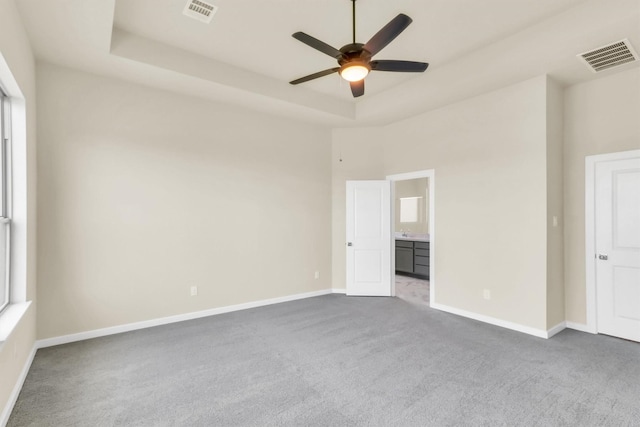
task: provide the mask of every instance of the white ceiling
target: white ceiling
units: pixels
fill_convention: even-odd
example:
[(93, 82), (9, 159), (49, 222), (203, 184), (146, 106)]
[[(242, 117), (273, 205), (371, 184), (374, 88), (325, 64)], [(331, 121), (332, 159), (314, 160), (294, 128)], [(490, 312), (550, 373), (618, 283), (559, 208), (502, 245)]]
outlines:
[[(411, 16), (414, 22), (375, 59), (398, 59), (430, 62), (429, 69), (423, 74), (373, 72), (366, 78), (366, 95), (354, 100), (347, 84), (336, 74), (295, 86), (288, 85), (288, 81), (318, 71), (336, 66), (335, 60), (292, 38), (291, 33), (303, 31), (337, 48), (351, 41), (351, 0), (209, 0), (219, 8), (210, 25), (202, 23), (181, 14), (187, 0), (17, 0), (37, 57), (41, 60), (183, 93), (246, 106), (299, 119), (337, 126), (378, 123), (383, 124), (523, 80), (547, 73), (566, 85), (597, 78), (574, 55), (626, 38), (640, 51), (640, 1), (634, 0), (357, 0), (357, 41), (363, 43), (400, 12)], [(623, 66), (619, 70), (639, 66), (638, 62)], [(605, 75), (619, 71), (611, 70), (600, 74)]]

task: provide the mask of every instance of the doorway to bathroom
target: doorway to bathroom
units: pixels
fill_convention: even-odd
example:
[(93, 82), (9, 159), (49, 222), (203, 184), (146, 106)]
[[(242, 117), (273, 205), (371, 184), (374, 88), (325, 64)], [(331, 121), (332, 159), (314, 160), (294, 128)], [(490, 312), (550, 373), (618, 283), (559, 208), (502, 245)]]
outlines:
[(391, 196), (392, 200), (391, 219), (393, 230), (391, 237), (392, 273), (392, 284), (391, 295), (402, 299), (413, 304), (428, 306), (435, 300), (434, 265), (434, 210), (434, 182), (435, 174), (433, 170), (427, 170), (387, 176), (387, 180), (391, 181)]

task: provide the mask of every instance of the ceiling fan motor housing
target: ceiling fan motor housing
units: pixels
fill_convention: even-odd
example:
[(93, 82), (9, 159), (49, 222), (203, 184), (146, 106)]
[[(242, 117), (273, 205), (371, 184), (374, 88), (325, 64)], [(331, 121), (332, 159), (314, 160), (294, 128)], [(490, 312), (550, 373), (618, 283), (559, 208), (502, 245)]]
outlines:
[(342, 56), (338, 58), (339, 65), (342, 65), (353, 60), (357, 60), (369, 62), (372, 56), (367, 50), (363, 48), (364, 44), (360, 43), (352, 43), (344, 46), (340, 48), (340, 52), (342, 52)]

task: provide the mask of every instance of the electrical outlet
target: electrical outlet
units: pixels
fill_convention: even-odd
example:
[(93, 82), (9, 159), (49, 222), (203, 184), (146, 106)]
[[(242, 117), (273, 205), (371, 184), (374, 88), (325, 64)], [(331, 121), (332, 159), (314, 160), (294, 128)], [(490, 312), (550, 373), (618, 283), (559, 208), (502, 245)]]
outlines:
[(558, 217), (553, 215), (552, 220), (553, 227), (557, 227), (558, 225)]
[(490, 300), (491, 298), (491, 291), (488, 289), (484, 289), (483, 294), (484, 299), (486, 300)]
[(314, 277), (315, 279), (319, 279), (320, 275), (319, 271), (316, 271), (314, 275)]
[(190, 291), (190, 296), (197, 296), (198, 292), (197, 286), (191, 286)]

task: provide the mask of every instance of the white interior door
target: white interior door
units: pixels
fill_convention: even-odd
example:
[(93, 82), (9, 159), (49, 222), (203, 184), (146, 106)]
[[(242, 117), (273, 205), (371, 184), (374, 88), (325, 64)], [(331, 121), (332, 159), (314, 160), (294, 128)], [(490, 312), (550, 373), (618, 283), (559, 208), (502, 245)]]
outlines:
[(640, 342), (640, 158), (601, 162), (596, 165), (595, 219), (596, 223), (596, 271), (597, 317), (598, 332)]
[(372, 296), (391, 296), (391, 216), (390, 181), (347, 181), (346, 219), (347, 239), (347, 268), (346, 291), (347, 295)]

